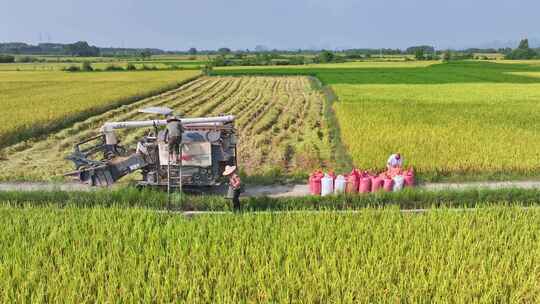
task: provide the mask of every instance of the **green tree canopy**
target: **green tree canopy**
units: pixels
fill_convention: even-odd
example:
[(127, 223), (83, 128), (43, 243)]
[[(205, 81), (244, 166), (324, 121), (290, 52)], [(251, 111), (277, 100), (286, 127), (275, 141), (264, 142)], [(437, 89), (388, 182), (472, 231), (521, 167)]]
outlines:
[(422, 48), (417, 48), (415, 52), (415, 59), (420, 60), (424, 60), (425, 58), (424, 49)]
[(442, 60), (446, 62), (450, 61), (451, 59), (451, 55), (450, 50), (446, 50), (443, 54), (442, 56)]
[(518, 49), (529, 49), (529, 43), (527, 37), (526, 39), (522, 39), (519, 44)]
[(99, 56), (100, 54), (99, 48), (95, 47), (96, 46), (91, 46), (85, 41), (79, 41), (77, 42), (72, 44), (68, 44), (64, 46), (64, 47), (68, 54), (72, 55), (73, 56), (88, 57)]
[(539, 54), (534, 50), (529, 47), (529, 43), (527, 38), (521, 40), (518, 46), (518, 48), (513, 50), (505, 56), (506, 59), (517, 60), (529, 59), (533, 59), (539, 57)]
[(319, 55), (320, 62), (326, 63), (327, 62), (332, 62), (335, 58), (334, 52), (333, 54), (332, 52), (325, 50), (323, 50)]
[(226, 47), (221, 47), (223, 48), (219, 48), (218, 51), (221, 54), (227, 54), (231, 53), (231, 49)]

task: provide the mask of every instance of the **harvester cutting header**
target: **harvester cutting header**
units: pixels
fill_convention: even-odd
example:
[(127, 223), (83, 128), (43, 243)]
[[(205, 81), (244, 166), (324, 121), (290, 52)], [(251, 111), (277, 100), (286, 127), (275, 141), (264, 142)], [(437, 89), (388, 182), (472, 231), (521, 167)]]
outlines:
[[(219, 184), (218, 178), (222, 175), (226, 165), (236, 166), (236, 145), (237, 141), (233, 115), (212, 117), (190, 118), (176, 117), (171, 109), (164, 107), (152, 107), (139, 110), (139, 112), (165, 116), (169, 119), (115, 122), (107, 122), (100, 128), (100, 134), (76, 144), (73, 153), (66, 158), (74, 162), (76, 171), (65, 174), (93, 186), (109, 186), (124, 176), (136, 171), (140, 171), (143, 179), (136, 183), (140, 186), (167, 187), (198, 186), (214, 186)], [(149, 128), (148, 133), (138, 141), (136, 149), (128, 149), (122, 146), (115, 131), (121, 129), (134, 129), (136, 128)], [(174, 119), (181, 127), (179, 139), (174, 138), (169, 125)], [(180, 153), (168, 151), (178, 143)]]

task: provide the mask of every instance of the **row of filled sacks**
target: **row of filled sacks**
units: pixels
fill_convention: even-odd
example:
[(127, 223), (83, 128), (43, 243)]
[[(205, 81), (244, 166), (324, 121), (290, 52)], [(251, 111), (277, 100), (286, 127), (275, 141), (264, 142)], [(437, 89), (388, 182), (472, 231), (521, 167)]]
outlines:
[(336, 176), (333, 172), (324, 173), (323, 171), (319, 170), (312, 173), (309, 178), (309, 187), (311, 195), (329, 195), (334, 193), (338, 194), (343, 193), (367, 193), (381, 191), (399, 191), (406, 187), (413, 187), (415, 183), (414, 169), (403, 170), (399, 168), (394, 168), (379, 174), (374, 174), (370, 172), (357, 169), (353, 169), (350, 174), (340, 175)]

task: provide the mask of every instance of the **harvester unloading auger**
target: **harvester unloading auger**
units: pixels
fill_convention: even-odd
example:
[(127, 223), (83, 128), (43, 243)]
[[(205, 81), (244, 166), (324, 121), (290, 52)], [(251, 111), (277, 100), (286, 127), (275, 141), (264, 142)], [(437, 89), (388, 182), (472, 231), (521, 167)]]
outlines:
[[(98, 135), (78, 143), (74, 146), (74, 151), (66, 158), (74, 162), (76, 170), (66, 174), (92, 186), (109, 186), (124, 176), (139, 170), (143, 179), (137, 182), (137, 186), (164, 187), (179, 186), (198, 187), (219, 185), (219, 179), (226, 165), (236, 165), (236, 137), (234, 125), (234, 115), (225, 116), (193, 118), (180, 118), (183, 128), (181, 162), (177, 159), (170, 160), (166, 135), (164, 127), (168, 123), (165, 119), (119, 122), (108, 122), (103, 125)], [(138, 141), (136, 150), (129, 150), (119, 144), (115, 129), (149, 128), (149, 132)], [(171, 109), (163, 107), (152, 107), (140, 110), (139, 112), (160, 115), (168, 115), (172, 113)]]

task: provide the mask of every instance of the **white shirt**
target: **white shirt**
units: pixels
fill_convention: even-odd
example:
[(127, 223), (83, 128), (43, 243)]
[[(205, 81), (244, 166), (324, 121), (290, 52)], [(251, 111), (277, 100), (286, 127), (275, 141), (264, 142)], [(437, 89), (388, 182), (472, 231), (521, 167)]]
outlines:
[(401, 167), (403, 162), (403, 157), (399, 157), (401, 158), (397, 159), (397, 154), (391, 154), (387, 162), (388, 165), (392, 167)]

